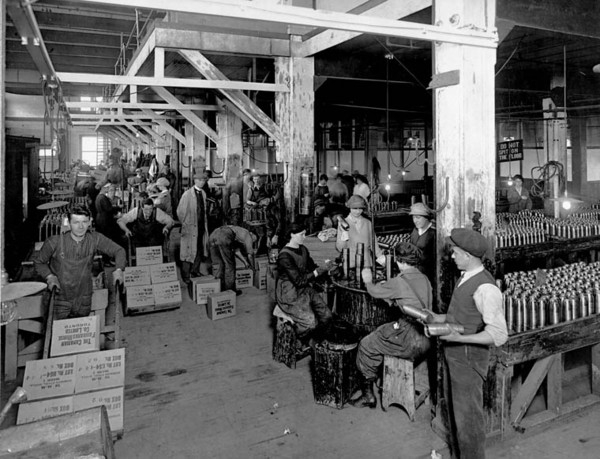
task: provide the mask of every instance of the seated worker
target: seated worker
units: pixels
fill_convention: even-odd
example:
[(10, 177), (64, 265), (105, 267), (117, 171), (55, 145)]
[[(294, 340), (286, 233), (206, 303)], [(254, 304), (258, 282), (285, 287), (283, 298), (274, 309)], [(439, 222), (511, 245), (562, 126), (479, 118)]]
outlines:
[[(356, 359), (357, 367), (363, 377), (361, 383), (362, 396), (349, 402), (354, 406), (376, 408), (376, 398), (373, 391), (373, 383), (377, 377), (379, 368), (383, 361), (384, 355), (388, 355), (408, 359), (414, 359), (426, 353), (430, 346), (429, 340), (424, 334), (423, 327), (413, 318), (404, 314), (395, 322), (382, 325), (360, 341)], [(387, 300), (391, 303), (400, 307), (410, 306), (431, 311), (432, 297), (432, 287), (426, 276), (417, 269), (422, 253), (417, 247), (409, 243), (401, 243), (395, 249), (396, 261), (401, 273), (390, 280), (376, 284), (372, 284), (372, 273), (370, 269), (364, 269), (361, 274), (368, 293), (373, 297)]]
[(123, 270), (126, 265), (126, 256), (125, 251), (122, 247), (98, 232), (87, 232), (91, 224), (90, 213), (86, 208), (77, 206), (69, 212), (69, 230), (62, 234), (52, 236), (45, 241), (38, 255), (34, 260), (34, 265), (37, 273), (45, 279), (51, 291), (55, 286), (57, 290), (54, 306), (54, 320), (88, 316), (90, 312), (93, 286), (92, 281), (92, 266), (94, 257), (97, 252), (114, 258), (116, 267), (112, 274), (114, 282), (123, 281)]
[[(357, 247), (358, 242), (364, 244), (364, 267), (371, 267), (372, 263), (371, 244), (372, 246), (372, 228), (371, 221), (361, 215), (367, 207), (367, 203), (365, 199), (358, 195), (351, 196), (346, 205), (350, 209), (350, 213), (346, 219), (348, 228), (344, 228), (344, 224), (339, 225), (336, 243), (336, 248), (340, 253), (345, 248), (349, 248), (350, 262), (350, 267), (354, 267)], [(385, 259), (382, 251), (377, 242), (374, 248), (377, 260), (381, 264), (385, 264)]]
[(278, 277), (276, 288), (276, 301), (280, 308), (291, 317), (296, 325), (299, 338), (307, 338), (311, 332), (314, 336), (317, 326), (323, 334), (331, 322), (332, 314), (323, 296), (316, 291), (311, 282), (327, 272), (326, 268), (317, 267), (310, 255), (308, 250), (303, 244), (306, 232), (304, 226), (298, 223), (291, 223), (287, 229), (285, 239), (286, 244), (280, 251), (277, 259)]
[(154, 203), (151, 198), (146, 198), (140, 207), (135, 207), (118, 219), (117, 223), (124, 232), (126, 237), (131, 238), (135, 247), (162, 246), (166, 235), (168, 235), (174, 224), (174, 220), (162, 210), (154, 206)]
[(145, 174), (141, 168), (137, 168), (135, 171), (136, 175), (128, 177), (127, 180), (128, 184), (136, 191), (145, 191), (147, 180)]
[(312, 234), (318, 233), (323, 230), (325, 222), (325, 218), (327, 215), (327, 211), (328, 203), (326, 199), (322, 198), (317, 198), (314, 202), (313, 214), (309, 220), (309, 233)]
[[(236, 295), (240, 295), (242, 291), (236, 289), (236, 266), (235, 259), (237, 255), (244, 264), (246, 268), (250, 268), (254, 270), (254, 250), (253, 245), (256, 240), (256, 236), (240, 226), (230, 225), (226, 225), (218, 228), (211, 233), (209, 237), (209, 247), (211, 260), (213, 264), (213, 276), (221, 281), (221, 286), (222, 290), (231, 290), (236, 292)], [(241, 257), (236, 253), (238, 248), (240, 249)]]
[(314, 192), (314, 197), (315, 201), (320, 198), (327, 200), (329, 200), (330, 195), (328, 185), (328, 178), (327, 174), (321, 174), (319, 177), (319, 181), (316, 186)]

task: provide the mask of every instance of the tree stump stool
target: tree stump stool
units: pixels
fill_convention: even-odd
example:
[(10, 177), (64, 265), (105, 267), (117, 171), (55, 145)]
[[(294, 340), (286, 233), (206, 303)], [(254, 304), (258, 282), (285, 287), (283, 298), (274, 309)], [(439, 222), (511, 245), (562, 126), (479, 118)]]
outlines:
[(357, 384), (357, 377), (356, 356), (358, 343), (346, 344), (336, 344), (325, 341), (316, 344), (313, 357), (313, 387), (315, 403), (341, 409), (353, 394)]
[(273, 314), (277, 319), (272, 352), (273, 360), (280, 362), (292, 369), (296, 369), (296, 363), (310, 353), (310, 347), (302, 345), (297, 336), (296, 327), (292, 318), (285, 313), (277, 304), (274, 309)]
[(386, 355), (384, 357), (381, 405), (384, 412), (392, 404), (397, 404), (404, 408), (408, 415), (410, 420), (414, 421), (415, 412), (420, 405), (425, 401), (429, 394), (428, 363), (426, 358), (419, 361), (414, 361)]

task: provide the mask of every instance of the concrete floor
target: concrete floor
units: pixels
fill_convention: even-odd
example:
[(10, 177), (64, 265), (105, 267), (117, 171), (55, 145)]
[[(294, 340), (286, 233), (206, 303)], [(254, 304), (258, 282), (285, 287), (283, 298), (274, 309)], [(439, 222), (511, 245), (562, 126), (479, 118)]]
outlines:
[[(118, 458), (371, 458), (425, 458), (434, 449), (449, 457), (443, 443), (429, 428), (429, 406), (425, 405), (418, 410), (416, 422), (411, 423), (402, 409), (393, 406), (387, 412), (349, 407), (340, 410), (316, 404), (313, 398), (309, 359), (302, 360), (294, 371), (271, 359), (272, 336), (271, 307), (264, 291), (249, 288), (239, 297), (237, 316), (213, 322), (208, 319), (204, 307), (196, 305), (185, 295), (181, 309), (124, 318), (123, 334), (127, 348), (124, 435), (115, 445)], [(488, 458), (600, 458), (600, 407), (567, 422), (557, 423), (544, 432), (529, 437), (523, 436), (488, 447)]]

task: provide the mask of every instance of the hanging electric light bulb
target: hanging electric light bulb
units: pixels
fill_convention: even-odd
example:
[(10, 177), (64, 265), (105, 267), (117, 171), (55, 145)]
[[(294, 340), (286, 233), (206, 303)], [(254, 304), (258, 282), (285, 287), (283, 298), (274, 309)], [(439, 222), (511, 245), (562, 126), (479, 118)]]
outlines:
[(512, 186), (514, 182), (513, 181), (512, 177), (510, 175), (507, 181), (507, 185), (510, 186)]
[(571, 209), (571, 202), (568, 197), (568, 193), (566, 189), (565, 192), (564, 197), (562, 203), (562, 207), (564, 210), (568, 210)]
[(388, 174), (387, 178), (388, 176), (388, 180), (391, 180), (391, 174)]
[(390, 184), (385, 184), (385, 190), (389, 192), (391, 188)]

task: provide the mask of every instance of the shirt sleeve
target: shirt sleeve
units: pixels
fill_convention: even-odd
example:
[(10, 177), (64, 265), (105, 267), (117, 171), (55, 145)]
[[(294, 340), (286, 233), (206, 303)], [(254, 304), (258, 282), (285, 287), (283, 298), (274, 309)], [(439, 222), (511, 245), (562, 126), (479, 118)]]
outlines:
[(170, 229), (174, 224), (174, 220), (165, 212), (161, 209), (157, 208), (156, 216), (156, 220), (160, 223), (166, 226)]
[(129, 211), (121, 216), (117, 221), (118, 225), (122, 223), (126, 225), (135, 221), (137, 217), (138, 209), (138, 207), (134, 207)]
[(50, 275), (54, 274), (51, 270), (49, 265), (52, 255), (55, 251), (54, 238), (48, 238), (44, 243), (37, 256), (34, 260), (34, 266), (36, 271), (39, 275), (45, 279)]
[(125, 269), (127, 263), (125, 249), (107, 237), (100, 233), (95, 233), (98, 238), (98, 251), (115, 259), (115, 265), (117, 269)]
[(506, 342), (508, 338), (508, 333), (504, 313), (502, 309), (502, 293), (494, 284), (483, 284), (478, 287), (473, 296), (477, 309), (482, 315), (485, 325), (484, 330), (488, 332), (492, 337), (495, 346), (500, 346)]

